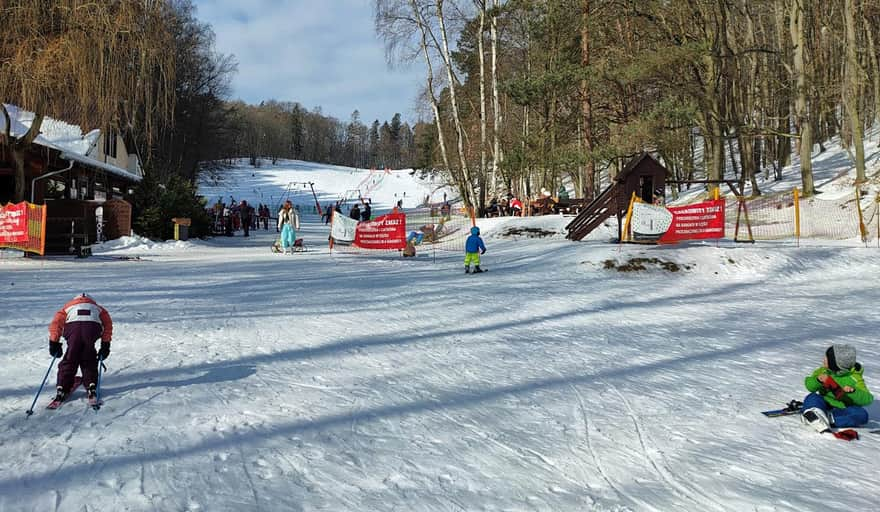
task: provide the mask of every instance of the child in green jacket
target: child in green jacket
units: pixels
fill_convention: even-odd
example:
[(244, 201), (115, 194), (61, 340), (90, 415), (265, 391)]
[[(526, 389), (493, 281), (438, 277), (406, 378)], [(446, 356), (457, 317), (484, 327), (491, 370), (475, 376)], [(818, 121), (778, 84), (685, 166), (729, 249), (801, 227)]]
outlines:
[(804, 399), (802, 419), (805, 423), (815, 427), (817, 431), (824, 431), (832, 427), (856, 427), (868, 423), (868, 414), (864, 407), (874, 400), (863, 380), (864, 367), (856, 361), (856, 351), (853, 346), (846, 344), (834, 344), (826, 350), (823, 366), (817, 369), (805, 379), (805, 385), (810, 394)]

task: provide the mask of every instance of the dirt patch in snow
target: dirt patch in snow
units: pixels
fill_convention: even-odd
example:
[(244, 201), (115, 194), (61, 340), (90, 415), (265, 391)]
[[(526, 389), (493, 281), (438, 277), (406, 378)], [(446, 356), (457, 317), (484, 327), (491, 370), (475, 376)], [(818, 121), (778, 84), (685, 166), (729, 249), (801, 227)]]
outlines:
[(504, 237), (516, 237), (539, 238), (549, 237), (558, 234), (555, 232), (539, 228), (519, 227), (508, 227), (505, 231), (501, 232), (499, 236)]
[(639, 257), (629, 259), (627, 262), (619, 264), (614, 260), (608, 259), (603, 262), (604, 268), (610, 270), (616, 270), (620, 272), (626, 272), (645, 271), (651, 268), (656, 268), (671, 272), (678, 272), (682, 270), (690, 270), (693, 265), (681, 265), (675, 262), (661, 260), (657, 258), (644, 258)]

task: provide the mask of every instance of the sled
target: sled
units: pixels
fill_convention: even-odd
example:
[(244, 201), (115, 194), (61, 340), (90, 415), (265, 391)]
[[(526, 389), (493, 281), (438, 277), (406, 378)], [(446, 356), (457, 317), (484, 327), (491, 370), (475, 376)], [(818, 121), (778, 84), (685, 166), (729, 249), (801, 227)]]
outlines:
[[(294, 242), (292, 249), (293, 252), (305, 252), (308, 250), (304, 243), (303, 238), (297, 238)], [(277, 253), (282, 253), (283, 249), (282, 244), (280, 239), (278, 239), (271, 248), (272, 252)]]

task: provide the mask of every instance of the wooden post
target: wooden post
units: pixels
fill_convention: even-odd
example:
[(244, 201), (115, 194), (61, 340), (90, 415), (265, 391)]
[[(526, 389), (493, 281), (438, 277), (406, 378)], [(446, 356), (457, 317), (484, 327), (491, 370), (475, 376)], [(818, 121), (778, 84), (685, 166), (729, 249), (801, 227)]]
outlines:
[(623, 232), (620, 237), (620, 244), (624, 241), (625, 236), (628, 240), (630, 237), (629, 232), (634, 202), (635, 203), (638, 199), (635, 192), (633, 192), (630, 200), (625, 219), (624, 227)]
[(800, 247), (799, 246), (800, 230), (800, 222), (799, 199), (799, 191), (796, 186), (793, 191), (793, 195), (795, 212), (795, 224), (796, 246)]
[(867, 229), (864, 223), (863, 216), (861, 209), (860, 200), (860, 190), (858, 185), (855, 187), (856, 203), (858, 214), (860, 235), (863, 243), (867, 243)]

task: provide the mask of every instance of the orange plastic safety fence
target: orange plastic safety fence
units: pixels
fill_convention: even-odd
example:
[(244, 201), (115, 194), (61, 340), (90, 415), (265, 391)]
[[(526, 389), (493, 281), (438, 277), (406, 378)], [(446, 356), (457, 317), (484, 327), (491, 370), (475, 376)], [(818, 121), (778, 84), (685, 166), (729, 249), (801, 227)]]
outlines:
[[(756, 240), (796, 239), (799, 224), (801, 238), (836, 240), (857, 239), (864, 236), (871, 238), (878, 238), (878, 201), (863, 198), (860, 224), (859, 207), (855, 193), (843, 193), (833, 197), (816, 196), (805, 198), (801, 197), (796, 207), (793, 190), (782, 193), (742, 198), (730, 196), (726, 197), (726, 238), (733, 238), (739, 213), (739, 239), (747, 238), (746, 216), (738, 209), (739, 200), (744, 202), (748, 216), (748, 224), (751, 228), (752, 237)], [(692, 202), (698, 202), (705, 199), (701, 197)]]

